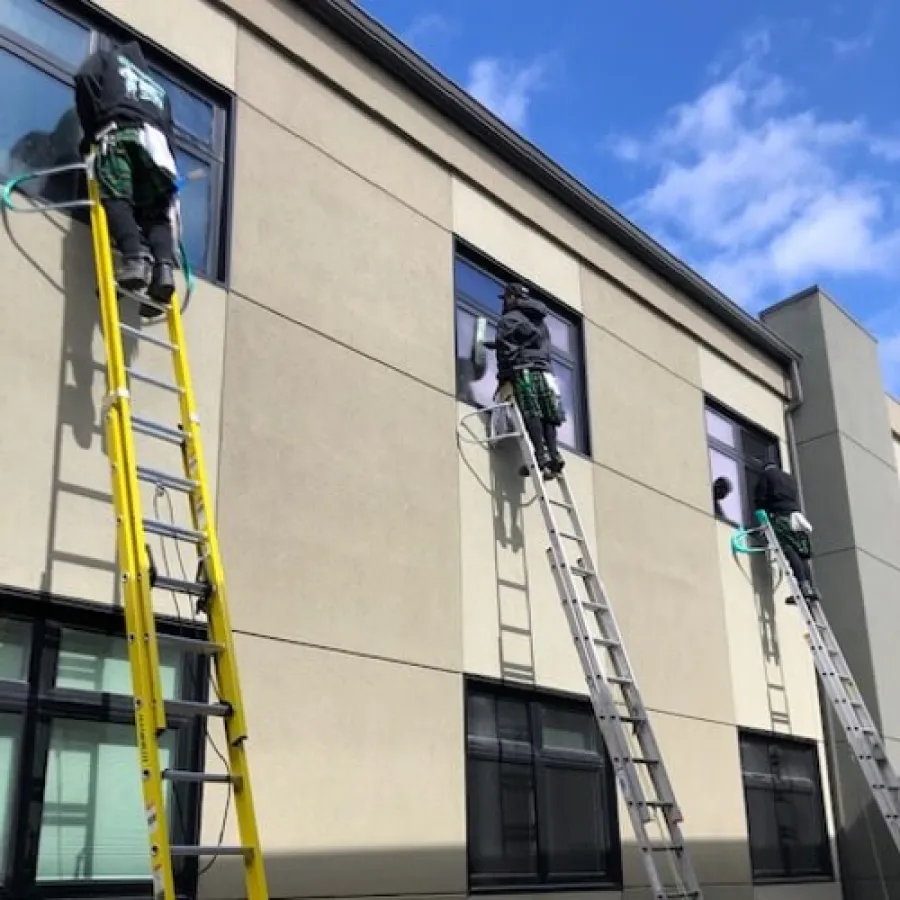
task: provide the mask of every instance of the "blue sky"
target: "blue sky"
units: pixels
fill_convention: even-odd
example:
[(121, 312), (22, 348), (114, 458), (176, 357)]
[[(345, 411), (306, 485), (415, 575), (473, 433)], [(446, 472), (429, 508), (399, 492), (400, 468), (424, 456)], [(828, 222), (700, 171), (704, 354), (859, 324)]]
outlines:
[(816, 282), (878, 336), (887, 387), (900, 396), (900, 112), (896, 98), (900, 77), (900, 5), (886, 0), (763, 0), (712, 4), (709, 0), (636, 0), (630, 3), (568, 0), (558, 5), (529, 0), (358, 0), (360, 5), (461, 86), (752, 313)]

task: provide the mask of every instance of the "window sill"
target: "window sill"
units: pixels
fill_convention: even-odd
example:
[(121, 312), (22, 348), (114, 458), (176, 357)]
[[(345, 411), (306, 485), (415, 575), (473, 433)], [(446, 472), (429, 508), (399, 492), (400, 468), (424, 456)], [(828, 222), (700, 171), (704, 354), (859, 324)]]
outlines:
[(606, 891), (613, 892), (622, 891), (622, 882), (605, 881), (565, 882), (554, 882), (538, 884), (514, 881), (488, 885), (469, 885), (469, 893), (473, 895), (522, 894), (590, 892)]
[(833, 873), (829, 874), (796, 876), (753, 876), (752, 881), (754, 885), (764, 886), (816, 884), (830, 883), (834, 883), (836, 879)]

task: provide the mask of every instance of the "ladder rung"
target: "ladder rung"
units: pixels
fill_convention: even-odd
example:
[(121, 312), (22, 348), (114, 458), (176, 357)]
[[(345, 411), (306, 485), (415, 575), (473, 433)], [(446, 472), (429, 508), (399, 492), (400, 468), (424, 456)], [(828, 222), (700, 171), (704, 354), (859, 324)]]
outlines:
[(596, 574), (592, 570), (581, 567), (581, 566), (572, 565), (569, 567), (572, 574), (584, 578), (592, 577)]
[(644, 724), (648, 721), (645, 717), (624, 715), (618, 715), (617, 713), (618, 718), (624, 723), (635, 725), (640, 724)]
[(122, 323), (120, 323), (120, 327), (123, 332), (132, 336), (139, 340), (147, 342), (168, 350), (173, 351), (178, 350), (177, 346), (168, 341), (156, 337), (141, 329)]
[(591, 612), (604, 612), (610, 608), (604, 604), (597, 603), (590, 601), (586, 601), (581, 604), (583, 608)]
[(147, 483), (185, 492), (189, 493), (198, 487), (198, 483), (196, 481), (151, 468), (137, 465), (137, 475), (138, 479)]
[(562, 501), (557, 500), (550, 498), (546, 501), (551, 505), (568, 510), (572, 510), (573, 509), (572, 505)]
[(226, 774), (210, 773), (193, 771), (170, 769), (166, 769), (161, 773), (164, 780), (171, 782), (202, 783), (215, 783), (228, 784), (233, 781), (232, 775)]
[(598, 646), (608, 647), (618, 647), (621, 645), (618, 641), (611, 639), (599, 637), (592, 637), (591, 639), (594, 644)]
[(151, 298), (146, 293), (141, 293), (127, 289), (117, 284), (117, 296), (126, 298), (140, 305), (145, 305), (162, 312), (167, 312), (169, 307)]
[(198, 597), (206, 597), (211, 589), (209, 584), (196, 582), (186, 581), (165, 576), (158, 575), (153, 585), (155, 589), (172, 591)]
[(174, 635), (157, 632), (157, 636), (159, 641), (171, 646), (177, 647), (186, 652), (195, 653), (201, 655), (214, 655), (224, 651), (224, 646), (211, 641), (179, 635)]
[(131, 418), (133, 428), (137, 431), (148, 436), (157, 438), (181, 446), (185, 440), (184, 432), (138, 416), (132, 415)]
[(655, 758), (633, 757), (632, 756), (631, 760), (634, 764), (651, 766), (660, 764), (660, 760)]
[(665, 845), (656, 845), (648, 846), (646, 849), (651, 852), (674, 852), (676, 853), (684, 851), (684, 847), (680, 845), (671, 845), (667, 844)]
[(250, 855), (253, 851), (250, 847), (222, 845), (224, 846), (182, 845), (171, 845), (169, 854), (173, 857), (227, 856), (245, 856)]
[(624, 677), (616, 676), (607, 676), (605, 680), (611, 684), (618, 685), (630, 685), (634, 684), (633, 679)]
[(557, 535), (563, 538), (583, 543), (584, 539), (580, 536), (574, 533), (564, 531), (560, 530), (557, 530)]
[(155, 377), (130, 367), (126, 367), (127, 374), (132, 378), (138, 381), (178, 394), (182, 394), (182, 389), (176, 384)]
[(146, 518), (143, 521), (144, 530), (148, 533), (183, 541), (188, 542), (199, 543), (204, 540), (204, 534), (199, 531), (171, 524), (154, 519)]
[(165, 703), (166, 711), (176, 715), (191, 715), (201, 717), (226, 717), (230, 715), (232, 710), (229, 704), (223, 703), (206, 703), (190, 701), (170, 700)]

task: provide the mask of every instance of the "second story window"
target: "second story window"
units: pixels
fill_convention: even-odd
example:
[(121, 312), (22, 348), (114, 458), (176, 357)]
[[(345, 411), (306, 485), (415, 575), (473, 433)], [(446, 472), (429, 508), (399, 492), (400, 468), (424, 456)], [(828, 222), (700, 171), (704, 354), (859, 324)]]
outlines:
[[(469, 251), (458, 247), (455, 259), (454, 284), (456, 312), (457, 397), (476, 406), (490, 406), (497, 384), (496, 360), (493, 352), (487, 352), (487, 367), (483, 374), (474, 371), (471, 356), (476, 320), (481, 316), (487, 320), (487, 338), (493, 339), (502, 309), (502, 302), (498, 295), (507, 281), (520, 280), (514, 273), (501, 270)], [(560, 444), (587, 454), (586, 401), (581, 322), (578, 316), (541, 294), (540, 290), (531, 286), (533, 295), (547, 304), (551, 313), (548, 320), (552, 343), (552, 366), (562, 393), (567, 420), (559, 430)]]
[[(80, 129), (74, 107), (74, 74), (91, 51), (111, 43), (133, 38), (99, 17), (88, 16), (83, 3), (37, 0), (0, 0), (0, 105), (4, 111), (0, 129), (0, 180), (4, 181), (16, 175), (77, 162)], [(225, 176), (229, 102), (227, 96), (180, 68), (172, 59), (161, 59), (145, 47), (150, 68), (170, 93), (176, 128), (175, 154), (181, 176), (188, 178), (181, 195), (183, 239), (190, 262), (197, 272), (215, 281), (225, 278), (224, 242)], [(23, 189), (50, 202), (62, 202), (84, 195), (84, 180), (73, 173), (28, 183)]]

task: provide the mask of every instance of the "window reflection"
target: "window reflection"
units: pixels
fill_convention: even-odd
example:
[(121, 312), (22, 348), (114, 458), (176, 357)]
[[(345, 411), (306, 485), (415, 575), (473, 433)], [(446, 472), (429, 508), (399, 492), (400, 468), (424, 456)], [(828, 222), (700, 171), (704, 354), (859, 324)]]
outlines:
[(185, 180), (180, 192), (182, 227), (182, 238), (190, 264), (195, 269), (205, 269), (210, 235), (210, 214), (211, 192), (210, 166), (195, 156), (182, 150), (177, 150), (175, 156), (180, 177)]
[(14, 32), (33, 44), (75, 67), (79, 66), (87, 56), (90, 48), (90, 33), (88, 29), (37, 0), (0, 0), (0, 25)]
[[(42, 72), (8, 51), (0, 49), (0, 107), (3, 111), (0, 121), (0, 166), (6, 178), (34, 170), (70, 164), (79, 160), (77, 149), (81, 131), (73, 106), (73, 95), (70, 87)], [(22, 190), (32, 196), (39, 195), (54, 203), (75, 199), (81, 176), (75, 173), (23, 183)]]

